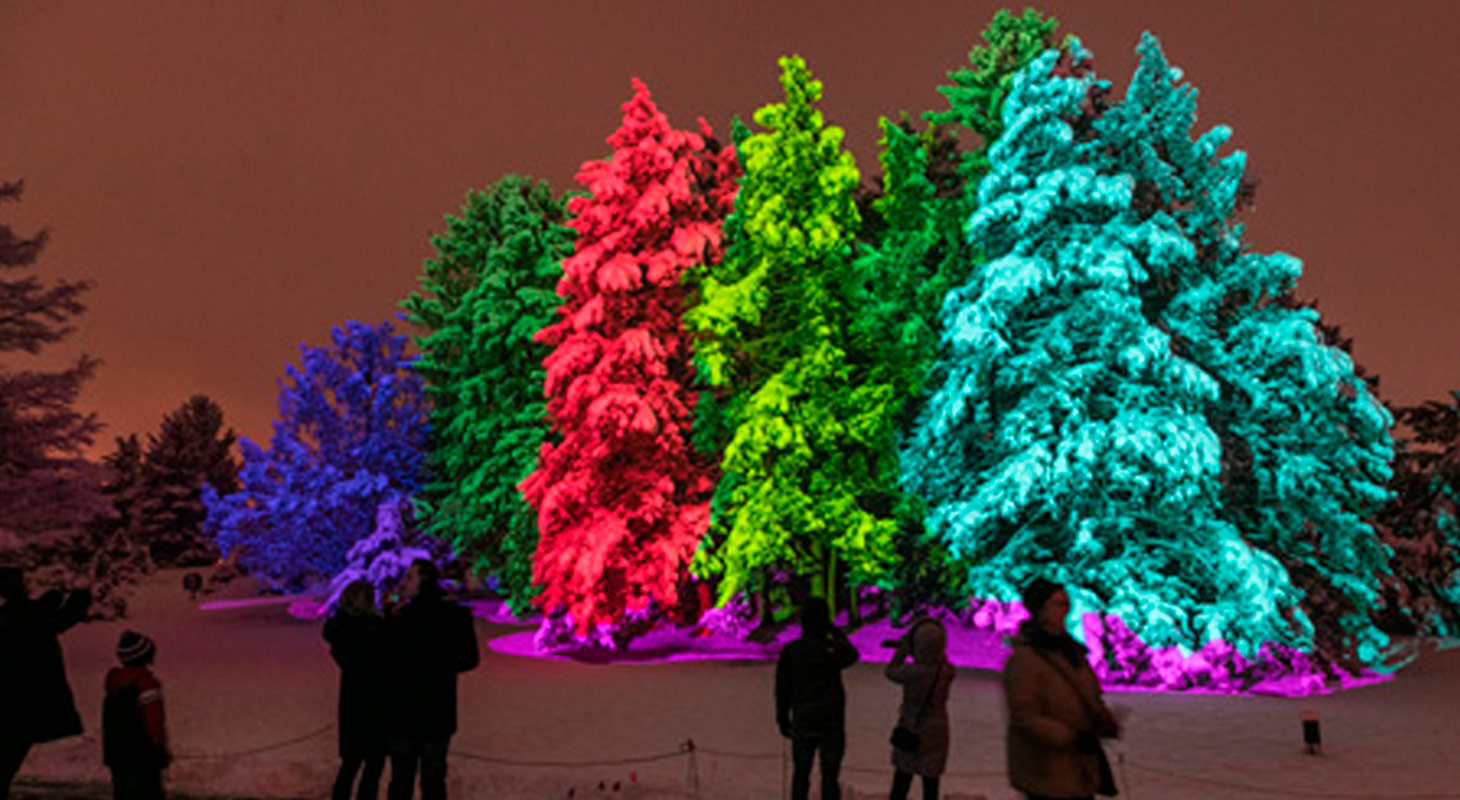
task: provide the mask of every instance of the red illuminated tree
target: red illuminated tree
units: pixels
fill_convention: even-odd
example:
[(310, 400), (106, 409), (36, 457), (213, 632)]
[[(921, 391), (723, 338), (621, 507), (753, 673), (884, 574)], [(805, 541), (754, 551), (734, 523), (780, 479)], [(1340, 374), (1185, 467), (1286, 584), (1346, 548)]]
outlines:
[(690, 445), (695, 403), (690, 347), (681, 319), (687, 297), (680, 276), (689, 267), (720, 259), (722, 222), (732, 206), (738, 170), (731, 148), (721, 148), (702, 119), (699, 133), (672, 129), (643, 84), (634, 80), (634, 96), (623, 105), (623, 124), (607, 141), (614, 151), (607, 160), (585, 162), (576, 178), (588, 192), (569, 201), (570, 225), (578, 234), (574, 254), (563, 262), (560, 320), (538, 333), (538, 341), (556, 349), (544, 360), (549, 414), (554, 436), (543, 446), (540, 467), (521, 483), (521, 490), (538, 515), (540, 542), (534, 561), (534, 580), (541, 589), (538, 605), (577, 638), (627, 640), (627, 618), (643, 621), (676, 604), (687, 567), (708, 523), (708, 502), (718, 476), (713, 461)]

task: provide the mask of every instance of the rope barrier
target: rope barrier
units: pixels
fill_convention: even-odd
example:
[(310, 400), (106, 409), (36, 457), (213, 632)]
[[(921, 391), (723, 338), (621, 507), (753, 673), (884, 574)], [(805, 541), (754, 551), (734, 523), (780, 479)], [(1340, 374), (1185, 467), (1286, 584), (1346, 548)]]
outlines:
[(557, 767), (570, 768), (575, 767), (620, 766), (632, 765), (670, 760), (692, 753), (694, 748), (692, 740), (686, 740), (676, 751), (659, 753), (653, 755), (615, 759), (587, 760), (526, 760), (487, 756), (460, 750), (450, 750), (452, 755), (474, 761), (509, 766), (538, 767)]
[(250, 756), (272, 751), (299, 744), (324, 734), (334, 729), (335, 725), (331, 723), (307, 734), (275, 743), (245, 750), (222, 753), (179, 753), (174, 757), (178, 760), (208, 760)]

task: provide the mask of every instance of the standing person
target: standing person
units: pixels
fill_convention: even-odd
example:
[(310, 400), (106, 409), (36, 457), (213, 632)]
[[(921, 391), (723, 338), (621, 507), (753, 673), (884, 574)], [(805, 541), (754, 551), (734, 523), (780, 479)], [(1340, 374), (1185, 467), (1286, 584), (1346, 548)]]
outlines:
[(1014, 640), (1013, 652), (1004, 666), (1003, 679), (1008, 718), (1007, 741), (1008, 772), (1012, 786), (1032, 800), (1091, 800), (1095, 794), (1114, 795), (1116, 790), (1098, 739), (1119, 736), (1119, 726), (1113, 714), (1103, 701), (1101, 688), (1087, 661), (1087, 649), (1068, 634), (1064, 624), (1072, 606), (1064, 587), (1041, 578), (1030, 583), (1022, 592), (1022, 600), (1031, 617), (1022, 624)]
[(839, 773), (845, 749), (845, 711), (846, 697), (840, 672), (859, 661), (859, 655), (844, 633), (832, 624), (827, 602), (821, 597), (809, 597), (801, 609), (802, 636), (782, 649), (777, 663), (775, 693), (777, 722), (782, 736), (791, 739), (793, 763), (792, 800), (808, 800), (812, 762), (819, 752), (823, 800), (840, 800)]
[(82, 733), (82, 725), (67, 678), (59, 635), (86, 617), (92, 597), (85, 588), (66, 594), (54, 589), (33, 600), (28, 596), (24, 573), (19, 567), (0, 567), (0, 722), (0, 800), (7, 800), (13, 780), (32, 745)]
[(446, 599), (440, 585), (440, 571), (430, 560), (420, 559), (413, 562), (402, 583), (401, 594), (406, 602), (386, 622), (397, 657), (391, 692), (394, 702), (388, 746), (392, 772), (388, 792), (388, 800), (410, 800), (419, 768), (422, 800), (444, 800), (446, 796), (446, 760), (450, 738), (457, 729), (457, 674), (477, 667), (480, 656), (469, 610)]
[(947, 702), (956, 670), (946, 658), (947, 632), (943, 624), (936, 619), (926, 618), (916, 622), (899, 642), (885, 672), (888, 679), (903, 686), (903, 695), (899, 711), (898, 726), (913, 733), (917, 740), (916, 746), (910, 749), (894, 746), (891, 759), (895, 769), (890, 800), (904, 800), (908, 797), (914, 775), (920, 776), (924, 800), (938, 800), (940, 778), (946, 766), (950, 735)]
[(332, 800), (349, 800), (356, 774), (360, 773), (357, 800), (376, 800), (387, 753), (386, 705), (389, 692), (391, 650), (386, 625), (377, 608), (375, 588), (369, 580), (359, 579), (348, 584), (340, 595), (337, 611), (324, 625), (323, 636), (330, 645), (331, 656), (341, 669), (338, 714), (339, 751), (342, 762), (332, 789)]
[(113, 668), (106, 674), (102, 721), (104, 763), (111, 770), (114, 800), (160, 800), (164, 799), (163, 772), (171, 760), (167, 737), (161, 685), (150, 668), (155, 659), (156, 649), (154, 641), (142, 634), (127, 629), (119, 638), (116, 653), (121, 666)]

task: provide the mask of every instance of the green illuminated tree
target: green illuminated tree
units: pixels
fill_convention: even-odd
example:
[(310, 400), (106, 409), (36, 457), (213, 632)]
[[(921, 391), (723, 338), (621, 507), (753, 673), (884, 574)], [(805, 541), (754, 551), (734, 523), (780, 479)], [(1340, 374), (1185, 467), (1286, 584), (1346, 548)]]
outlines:
[(417, 499), (427, 532), (450, 543), (478, 574), (496, 574), (514, 609), (525, 610), (532, 595), (532, 560), (538, 537), (535, 516), (516, 488), (534, 468), (547, 431), (542, 360), (549, 350), (533, 341), (534, 334), (555, 320), (561, 259), (572, 251), (575, 233), (563, 225), (567, 213), (545, 183), (510, 175), (484, 191), (469, 192), (459, 217), (447, 217), (447, 231), (431, 239), (437, 255), (425, 263), (421, 290), (403, 303), (412, 322), (429, 331), (416, 340), (423, 354), (415, 368), (424, 378), (431, 403), (427, 477)]

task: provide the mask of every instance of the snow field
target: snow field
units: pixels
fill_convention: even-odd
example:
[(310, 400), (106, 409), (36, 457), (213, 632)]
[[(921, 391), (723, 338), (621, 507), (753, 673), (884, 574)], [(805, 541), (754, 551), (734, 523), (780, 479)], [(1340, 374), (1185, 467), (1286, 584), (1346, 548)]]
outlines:
[[(677, 753), (682, 743), (693, 738), (699, 797), (708, 800), (760, 800), (782, 796), (782, 743), (773, 725), (773, 663), (744, 661), (706, 661), (653, 665), (596, 665), (502, 655), (485, 646), (485, 639), (518, 629), (479, 621), (484, 663), (460, 680), (461, 729), (452, 742), (451, 798), (568, 798), (652, 799), (694, 797), (690, 756)], [(119, 631), (131, 626), (155, 637), (176, 761), (168, 785), (187, 792), (267, 798), (325, 798), (337, 763), (333, 724), (338, 677), (315, 623), (291, 617), (282, 603), (204, 612), (192, 607), (173, 571), (152, 576), (135, 598), (130, 621), (84, 625), (64, 635), (69, 674), (88, 734), (36, 747), (20, 775), (31, 780), (106, 782), (98, 741), (102, 681)], [(1125, 797), (1242, 800), (1294, 797), (1403, 800), (1460, 798), (1460, 650), (1427, 653), (1394, 681), (1328, 696), (1301, 699), (1119, 693), (1109, 699), (1131, 709), (1125, 740), (1111, 749), (1112, 760), (1125, 753)], [(992, 671), (963, 669), (950, 702), (953, 743), (944, 793), (947, 798), (1013, 800), (1003, 773), (1003, 713), (998, 678)], [(846, 672), (849, 735), (844, 780), (848, 798), (884, 797), (890, 778), (887, 740), (899, 698), (877, 664), (860, 664)], [(1322, 715), (1323, 755), (1309, 757), (1302, 748), (1299, 717), (1309, 708)], [(563, 762), (602, 762), (664, 756), (644, 763), (563, 766)]]

